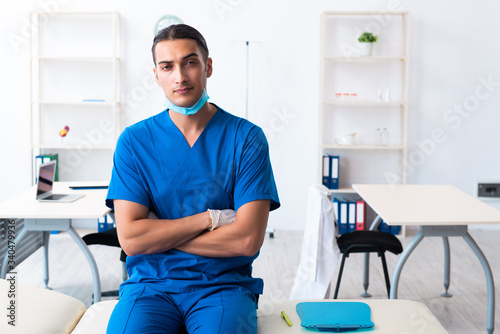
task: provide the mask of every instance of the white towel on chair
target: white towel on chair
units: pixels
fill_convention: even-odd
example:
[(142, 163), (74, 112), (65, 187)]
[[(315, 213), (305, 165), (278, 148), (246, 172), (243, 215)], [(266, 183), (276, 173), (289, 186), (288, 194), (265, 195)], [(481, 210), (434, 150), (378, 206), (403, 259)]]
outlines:
[(321, 299), (326, 297), (331, 280), (340, 257), (340, 251), (336, 242), (336, 237), (338, 234), (335, 224), (334, 206), (332, 201), (328, 196), (328, 190), (325, 186), (319, 185), (314, 185), (309, 187), (308, 198), (308, 209), (300, 262), (291, 292), (290, 299)]

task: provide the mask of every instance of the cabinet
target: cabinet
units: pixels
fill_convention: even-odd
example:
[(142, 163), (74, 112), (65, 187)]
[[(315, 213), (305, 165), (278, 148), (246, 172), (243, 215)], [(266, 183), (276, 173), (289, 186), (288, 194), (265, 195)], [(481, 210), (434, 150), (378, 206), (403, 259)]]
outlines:
[[(35, 156), (42, 154), (58, 154), (59, 181), (76, 180), (108, 180), (111, 173), (113, 151), (120, 132), (121, 99), (121, 40), (120, 15), (115, 12), (91, 13), (32, 13), (30, 17), (31, 31), (30, 50), (31, 104), (30, 120), (31, 136), (31, 160), (33, 164), (32, 181), (36, 175)], [(65, 137), (60, 136), (60, 131), (68, 125), (69, 131)]]
[[(339, 189), (331, 192), (353, 193), (351, 185), (355, 183), (405, 183), (406, 179), (407, 150), (409, 41), (409, 12), (323, 12), (321, 19), (320, 84), (320, 105), (319, 128), (320, 157), (325, 154), (339, 155), (340, 159), (339, 174)], [(365, 31), (371, 32), (378, 37), (371, 56), (361, 56), (361, 50), (357, 39)], [(383, 130), (385, 128), (389, 134), (388, 142), (381, 146), (377, 138), (377, 129)]]

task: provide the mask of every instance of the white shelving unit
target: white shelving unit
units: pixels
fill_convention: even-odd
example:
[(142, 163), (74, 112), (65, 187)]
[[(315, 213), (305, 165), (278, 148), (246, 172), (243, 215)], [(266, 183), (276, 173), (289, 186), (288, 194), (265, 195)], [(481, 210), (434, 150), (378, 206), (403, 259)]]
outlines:
[[(109, 178), (112, 162), (112, 153), (120, 133), (121, 113), (121, 30), (120, 15), (115, 12), (91, 12), (89, 13), (54, 13), (49, 16), (44, 13), (32, 13), (30, 17), (31, 31), (37, 31), (32, 37), (30, 45), (31, 107), (30, 119), (31, 133), (31, 160), (34, 164), (36, 155), (57, 153), (60, 157), (58, 163), (60, 180), (105, 180)], [(70, 130), (66, 138), (59, 137), (59, 131), (68, 125)], [(103, 171), (97, 174), (91, 170)], [(35, 165), (31, 170), (35, 173)]]
[[(319, 135), (320, 149), (320, 157), (326, 153), (340, 156), (339, 189), (331, 192), (352, 192), (351, 184), (356, 183), (406, 183), (406, 171), (408, 102), (409, 34), (409, 12), (323, 12), (321, 20), (320, 99)], [(359, 56), (357, 38), (363, 31), (370, 31), (379, 37), (372, 56)], [(375, 133), (377, 128), (389, 128), (391, 140), (388, 146), (376, 145)], [(356, 143), (352, 145), (338, 145), (334, 139), (350, 133), (356, 133)], [(337, 100), (334, 93), (357, 93), (357, 100)], [(385, 93), (389, 88), (390, 96), (389, 100), (378, 101), (377, 91), (381, 90)]]
[[(409, 57), (409, 12), (324, 12), (321, 17), (319, 136), (319, 162), (324, 154), (338, 155), (340, 159), (339, 174), (339, 189), (329, 190), (335, 197), (353, 198), (356, 194), (351, 185), (357, 183), (406, 183), (408, 107)], [(372, 56), (362, 56), (356, 40), (366, 30), (378, 36), (378, 40), (374, 45), (374, 50)], [(387, 146), (377, 144), (376, 132), (377, 128), (387, 128), (391, 137)], [(354, 145), (340, 145), (334, 139), (356, 132)], [(349, 100), (341, 99), (338, 94), (342, 97), (349, 93)], [(358, 96), (353, 101), (350, 94)], [(318, 174), (321, 181), (322, 170)], [(400, 235), (405, 235), (403, 228)], [(367, 221), (368, 227), (372, 221)], [(383, 95), (381, 100), (379, 92)]]

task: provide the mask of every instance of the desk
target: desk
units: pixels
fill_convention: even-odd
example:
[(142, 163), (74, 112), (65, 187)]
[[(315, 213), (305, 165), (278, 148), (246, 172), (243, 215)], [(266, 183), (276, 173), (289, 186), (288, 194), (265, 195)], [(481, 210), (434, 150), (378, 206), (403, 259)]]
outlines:
[[(72, 238), (80, 248), (86, 257), (90, 265), (93, 278), (94, 288), (94, 302), (100, 301), (101, 295), (100, 279), (97, 266), (94, 258), (89, 249), (73, 227), (71, 225), (71, 219), (97, 219), (102, 218), (110, 212), (110, 209), (105, 206), (105, 198), (107, 190), (103, 189), (83, 190), (72, 190), (86, 196), (71, 203), (57, 203), (39, 202), (35, 200), (36, 188), (33, 187), (1, 203), (0, 204), (0, 218), (9, 219), (24, 218), (25, 222), (24, 228), (16, 235), (14, 242), (14, 247), (21, 242), (27, 231), (42, 231), (44, 236), (43, 240), (44, 264), (44, 281), (47, 287), (49, 279), (48, 266), (48, 244), (51, 230), (62, 231), (67, 231)], [(54, 185), (54, 193), (69, 193), (73, 191), (68, 187), (71, 185), (85, 185), (81, 182), (56, 182)], [(5, 278), (8, 268), (7, 262), (8, 256), (8, 252), (2, 262), (0, 277)]]
[(373, 209), (388, 225), (416, 225), (420, 226), (418, 233), (400, 256), (392, 277), (390, 296), (391, 300), (397, 298), (397, 292), (400, 275), (403, 267), (407, 259), (423, 238), (427, 236), (438, 236), (443, 238), (445, 254), (445, 276), (444, 280), (445, 290), (444, 296), (450, 296), (448, 292), (450, 272), (450, 258), (448, 237), (463, 237), (479, 259), (486, 276), (488, 293), (487, 312), (487, 333), (493, 333), (494, 327), (495, 290), (492, 272), (486, 258), (476, 243), (468, 233), (468, 225), (477, 224), (500, 224), (500, 212), (477, 199), (452, 186), (446, 185), (363, 185), (357, 184), (352, 187)]

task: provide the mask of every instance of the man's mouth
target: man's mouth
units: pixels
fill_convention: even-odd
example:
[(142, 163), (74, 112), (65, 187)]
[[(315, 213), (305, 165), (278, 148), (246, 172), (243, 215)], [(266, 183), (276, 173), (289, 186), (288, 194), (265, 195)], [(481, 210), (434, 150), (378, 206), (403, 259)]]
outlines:
[(180, 94), (185, 94), (189, 92), (192, 88), (188, 87), (184, 87), (182, 88), (177, 89), (176, 88), (175, 93)]

